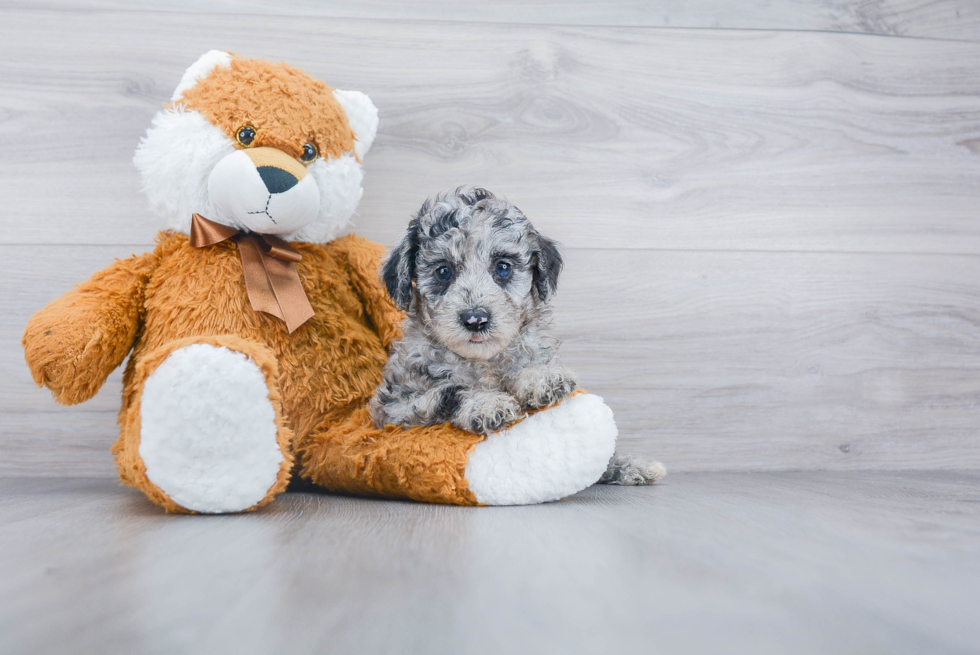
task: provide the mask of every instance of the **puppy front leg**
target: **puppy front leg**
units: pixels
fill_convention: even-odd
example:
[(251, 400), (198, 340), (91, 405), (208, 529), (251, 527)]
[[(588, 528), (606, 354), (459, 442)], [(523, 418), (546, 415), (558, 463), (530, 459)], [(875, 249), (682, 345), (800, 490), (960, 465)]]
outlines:
[(573, 373), (559, 364), (553, 363), (526, 366), (505, 379), (505, 384), (524, 409), (536, 409), (557, 404), (569, 396), (577, 387), (576, 377)]
[(458, 397), (461, 387), (453, 384), (448, 384), (429, 388), (408, 397), (404, 397), (388, 388), (381, 389), (369, 403), (369, 412), (375, 427), (380, 428), (387, 424), (404, 426), (427, 425), (450, 422), (458, 405)]
[(478, 390), (472, 391), (460, 390), (456, 398), (456, 405), (451, 422), (454, 426), (467, 431), (482, 434), (486, 434), (497, 431), (521, 417), (522, 413), (520, 405), (511, 395), (500, 391)]

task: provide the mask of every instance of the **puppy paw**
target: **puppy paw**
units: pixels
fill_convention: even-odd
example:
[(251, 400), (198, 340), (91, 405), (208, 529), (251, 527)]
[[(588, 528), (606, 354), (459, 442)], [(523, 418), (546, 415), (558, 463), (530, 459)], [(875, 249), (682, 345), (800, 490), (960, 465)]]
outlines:
[(514, 398), (507, 394), (498, 392), (473, 392), (461, 395), (458, 399), (458, 408), (452, 421), (453, 425), (462, 429), (479, 434), (486, 434), (495, 432), (518, 419), (522, 416), (521, 406)]
[(514, 395), (523, 407), (529, 409), (537, 409), (557, 404), (569, 396), (577, 387), (577, 382), (573, 373), (562, 367), (532, 367), (521, 372), (515, 381), (514, 388)]

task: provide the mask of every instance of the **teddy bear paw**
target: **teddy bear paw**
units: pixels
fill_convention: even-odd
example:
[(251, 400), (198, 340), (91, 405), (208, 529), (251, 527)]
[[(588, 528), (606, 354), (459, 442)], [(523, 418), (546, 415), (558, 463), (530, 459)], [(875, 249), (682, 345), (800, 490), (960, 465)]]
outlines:
[(277, 440), (276, 414), (263, 373), (255, 363), (244, 354), (223, 346), (195, 343), (173, 351), (146, 379), (141, 397), (139, 453), (150, 481), (184, 509), (205, 513), (227, 513), (249, 509), (265, 499), (269, 491), (279, 480), (284, 457)]

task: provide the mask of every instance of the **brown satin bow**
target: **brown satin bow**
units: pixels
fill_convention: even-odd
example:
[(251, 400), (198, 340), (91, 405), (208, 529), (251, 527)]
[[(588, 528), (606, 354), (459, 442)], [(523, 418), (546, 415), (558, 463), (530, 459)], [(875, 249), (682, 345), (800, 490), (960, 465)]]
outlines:
[(238, 245), (247, 291), (252, 308), (256, 311), (264, 312), (283, 319), (290, 334), (313, 316), (313, 311), (294, 264), (302, 259), (302, 254), (278, 236), (244, 232), (209, 220), (194, 212), (192, 217), (190, 244), (198, 248), (209, 246), (232, 238)]

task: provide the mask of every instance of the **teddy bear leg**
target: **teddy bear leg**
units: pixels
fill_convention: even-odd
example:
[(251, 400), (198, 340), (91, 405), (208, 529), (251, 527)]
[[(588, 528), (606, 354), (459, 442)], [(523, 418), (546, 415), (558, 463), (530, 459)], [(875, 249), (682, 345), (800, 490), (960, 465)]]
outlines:
[(268, 502), (287, 486), (292, 463), (291, 434), (282, 421), (276, 358), (264, 345), (231, 336), (187, 338), (167, 344), (141, 357), (126, 391), (127, 406), (122, 417), (122, 435), (114, 450), (123, 480), (144, 492), (148, 498), (169, 511), (211, 513), (248, 511)]
[(346, 422), (315, 433), (299, 446), (299, 475), (329, 490), (465, 505), (526, 505), (556, 500), (580, 491), (599, 480), (613, 455), (618, 434), (612, 412), (598, 396), (580, 393), (549, 409), (538, 411), (511, 427), (483, 437), (444, 424), (427, 427), (374, 429), (366, 409), (354, 412)]

